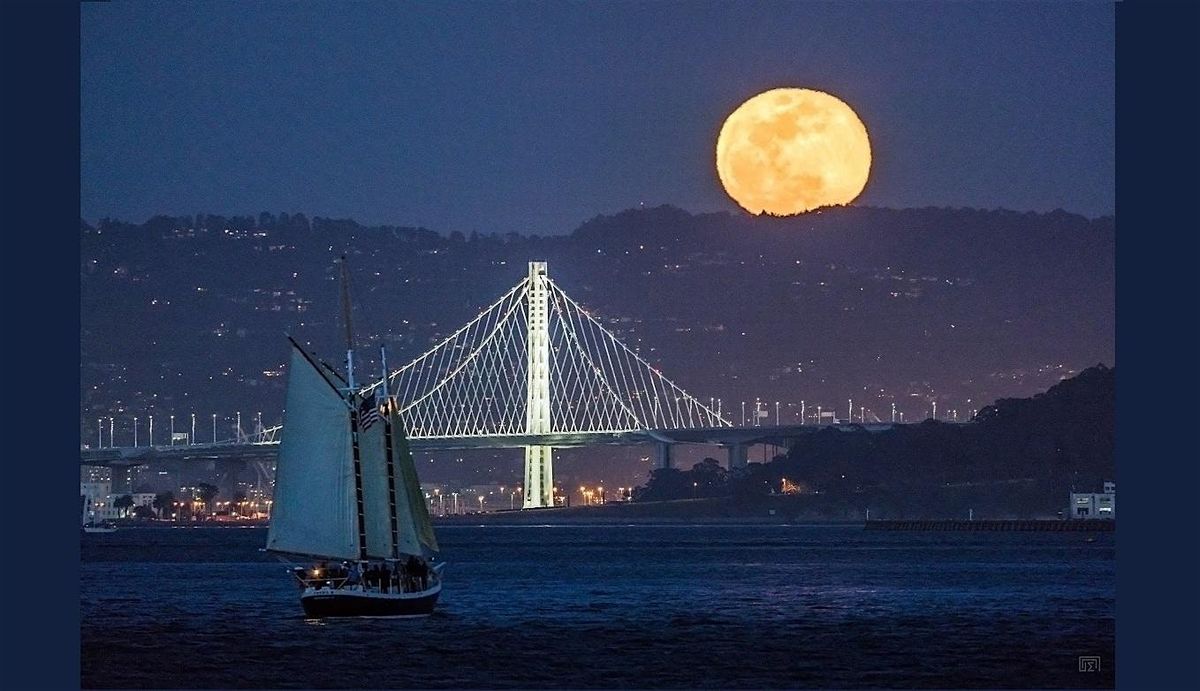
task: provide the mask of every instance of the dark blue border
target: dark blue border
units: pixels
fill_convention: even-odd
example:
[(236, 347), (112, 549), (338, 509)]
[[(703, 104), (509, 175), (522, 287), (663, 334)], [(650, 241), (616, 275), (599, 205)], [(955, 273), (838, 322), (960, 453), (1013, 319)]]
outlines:
[(3, 71), (2, 116), (4, 143), (0, 164), (3, 171), (3, 294), (4, 401), (3, 460), (4, 470), (4, 559), (9, 575), (35, 588), (37, 596), (4, 598), (4, 684), (5, 688), (66, 689), (80, 686), (79, 605), (79, 511), (74, 487), (77, 480), (79, 353), (79, 8), (77, 3), (5, 2), (0, 3), (0, 67)]
[[(1124, 2), (1117, 4), (1118, 122), (1118, 456), (1121, 496), (1118, 568), (1118, 684), (1127, 688), (1200, 688), (1195, 658), (1200, 612), (1196, 492), (1200, 490), (1199, 451), (1192, 420), (1198, 387), (1197, 272), (1200, 256), (1197, 167), (1199, 159), (1195, 29), (1200, 20), (1196, 6)], [(70, 688), (79, 686), (78, 530), (75, 519), (76, 395), (78, 391), (78, 210), (79, 8), (75, 3), (0, 3), (3, 60), (4, 206), (4, 359), (6, 371), (3, 459), (6, 467), (5, 557), (36, 574), (48, 597), (6, 601), (6, 685), (15, 688)]]
[(1117, 460), (1120, 502), (1117, 556), (1117, 686), (1132, 689), (1200, 688), (1200, 674), (1197, 670), (1200, 570), (1197, 565), (1200, 519), (1196, 497), (1200, 489), (1200, 456), (1196, 435), (1197, 361), (1200, 351), (1196, 335), (1200, 220), (1196, 207), (1200, 200), (1197, 91), (1196, 40), (1200, 17), (1194, 3), (1117, 3), (1117, 385), (1118, 397)]

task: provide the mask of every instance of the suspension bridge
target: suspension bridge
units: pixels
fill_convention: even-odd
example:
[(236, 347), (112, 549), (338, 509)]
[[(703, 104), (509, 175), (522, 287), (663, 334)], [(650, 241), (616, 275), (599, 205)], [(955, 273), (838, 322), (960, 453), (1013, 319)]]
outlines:
[[(468, 323), (372, 387), (384, 387), (399, 402), (413, 451), (524, 448), (524, 508), (553, 506), (553, 449), (599, 445), (657, 445), (656, 467), (671, 466), (671, 446), (682, 443), (719, 445), (728, 450), (730, 469), (746, 466), (748, 447), (763, 443), (783, 445), (798, 435), (842, 424), (736, 427), (720, 412), (682, 389), (616, 337), (550, 278), (546, 262), (529, 262), (527, 276)], [(82, 449), (81, 463), (91, 465), (134, 465), (158, 459), (206, 459), (241, 458), (261, 463), (274, 459), (283, 426), (264, 428), (259, 424), (253, 433), (210, 444)], [(868, 423), (853, 426), (877, 431), (893, 426), (887, 423)]]

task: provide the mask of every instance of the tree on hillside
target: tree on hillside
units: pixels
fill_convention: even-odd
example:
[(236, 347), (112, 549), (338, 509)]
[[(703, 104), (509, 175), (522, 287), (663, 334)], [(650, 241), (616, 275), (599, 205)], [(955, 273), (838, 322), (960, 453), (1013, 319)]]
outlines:
[(119, 497), (114, 501), (113, 506), (121, 512), (121, 515), (127, 517), (129, 509), (133, 507), (134, 503), (133, 499), (131, 495), (126, 494)]
[(246, 499), (246, 493), (239, 491), (233, 494), (231, 506), (231, 512), (236, 515), (240, 515), (240, 506)]
[(197, 487), (200, 498), (208, 512), (213, 514), (213, 501), (219, 493), (219, 489), (214, 485), (207, 483), (199, 483)]
[(693, 465), (692, 469), (688, 474), (693, 485), (697, 491), (697, 496), (718, 496), (724, 494), (728, 478), (728, 472), (715, 458), (707, 457), (700, 462)]
[(163, 518), (165, 513), (172, 510), (175, 500), (173, 492), (169, 491), (165, 491), (157, 493), (152, 504), (153, 507), (158, 513), (159, 518)]

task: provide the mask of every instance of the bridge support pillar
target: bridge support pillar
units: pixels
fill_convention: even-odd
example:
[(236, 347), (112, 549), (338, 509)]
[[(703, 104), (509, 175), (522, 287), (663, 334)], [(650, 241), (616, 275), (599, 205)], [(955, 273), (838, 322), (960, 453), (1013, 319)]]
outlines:
[(553, 490), (552, 447), (546, 446), (526, 446), (525, 451), (525, 463), (523, 508), (537, 508), (553, 506), (554, 502)]
[(746, 467), (748, 463), (748, 449), (746, 445), (738, 443), (727, 446), (728, 458), (728, 468), (730, 471)]
[[(527, 378), (526, 432), (530, 434), (544, 434), (552, 431), (550, 403), (550, 358), (548, 316), (549, 289), (546, 262), (528, 262), (527, 339)], [(548, 446), (527, 446), (525, 453), (525, 478), (523, 508), (540, 508), (554, 505), (552, 462), (552, 448)]]
[(673, 462), (671, 454), (671, 450), (672, 444), (665, 442), (658, 442), (657, 447), (654, 469), (663, 469), (673, 467)]

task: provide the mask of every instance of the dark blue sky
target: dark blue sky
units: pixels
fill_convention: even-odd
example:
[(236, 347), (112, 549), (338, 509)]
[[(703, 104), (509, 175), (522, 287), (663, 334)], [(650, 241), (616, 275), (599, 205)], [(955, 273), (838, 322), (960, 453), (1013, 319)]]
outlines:
[(857, 204), (880, 206), (963, 206), (1041, 211), (1060, 208), (1090, 216), (1114, 213), (1114, 11), (1110, 3), (772, 3), (319, 3), (138, 3), (82, 5), (81, 216), (92, 221), (108, 216), (139, 222), (154, 214), (291, 212), (460, 231), (565, 233), (593, 215), (666, 202), (694, 211), (739, 210), (722, 190), (714, 169), (714, 145), (723, 118), (747, 98), (771, 87), (792, 86), (827, 90), (851, 104), (868, 127), (874, 152), (873, 174)]

